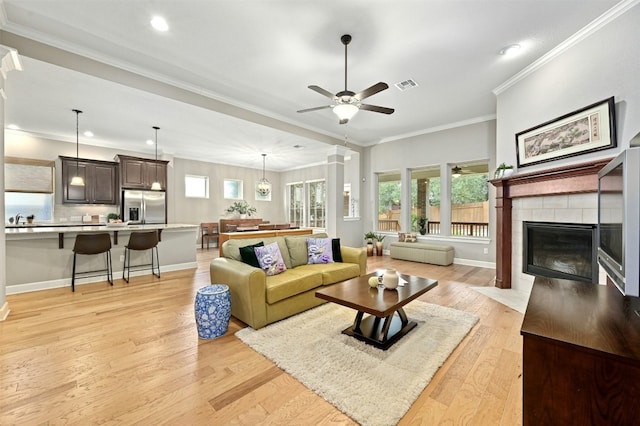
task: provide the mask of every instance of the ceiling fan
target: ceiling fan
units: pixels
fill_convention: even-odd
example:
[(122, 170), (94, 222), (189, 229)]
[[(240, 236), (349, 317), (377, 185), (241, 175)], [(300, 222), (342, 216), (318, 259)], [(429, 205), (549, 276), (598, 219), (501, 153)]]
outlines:
[(462, 168), (457, 165), (451, 169), (452, 176), (454, 177), (458, 177), (463, 174), (469, 174), (473, 173), (471, 170), (465, 169)]
[(355, 93), (347, 89), (347, 47), (352, 39), (351, 35), (347, 34), (341, 36), (341, 41), (345, 48), (345, 86), (344, 90), (334, 94), (316, 85), (311, 85), (307, 87), (331, 99), (333, 104), (300, 110), (296, 112), (301, 113), (319, 110), (329, 108), (338, 116), (340, 124), (346, 124), (360, 109), (386, 114), (392, 114), (395, 109), (367, 104), (362, 104), (362, 100), (386, 89), (390, 86), (383, 82), (377, 83), (357, 93)]

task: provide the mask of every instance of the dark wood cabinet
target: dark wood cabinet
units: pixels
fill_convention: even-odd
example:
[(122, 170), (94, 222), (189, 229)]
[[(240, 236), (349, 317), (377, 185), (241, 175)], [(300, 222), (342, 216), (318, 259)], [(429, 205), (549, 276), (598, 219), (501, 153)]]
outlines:
[(167, 176), (167, 169), (168, 161), (162, 160), (157, 160), (126, 156), (122, 155), (118, 155), (118, 159), (120, 163), (120, 179), (122, 188), (137, 189), (150, 189), (152, 184), (157, 179), (160, 183), (163, 190), (166, 190)]
[[(119, 200), (119, 182), (118, 163), (95, 160), (83, 159), (78, 159), (70, 157), (60, 157), (62, 165), (62, 175), (63, 203), (68, 204), (118, 204)], [(85, 186), (70, 186), (71, 178), (77, 174), (84, 178)]]
[(640, 406), (637, 399), (640, 394), (640, 318), (635, 312), (640, 305), (638, 298), (624, 297), (611, 284), (603, 285), (557, 279), (536, 277), (521, 329), (523, 340), (523, 425), (626, 425), (637, 424), (640, 420)]

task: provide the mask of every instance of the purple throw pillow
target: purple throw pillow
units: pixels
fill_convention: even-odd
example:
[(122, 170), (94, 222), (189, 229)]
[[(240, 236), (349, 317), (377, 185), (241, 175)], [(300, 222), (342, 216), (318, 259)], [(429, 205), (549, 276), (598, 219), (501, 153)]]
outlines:
[(266, 275), (270, 276), (278, 274), (285, 271), (286, 269), (278, 244), (275, 242), (261, 247), (255, 247), (254, 250), (261, 269), (265, 271)]
[(307, 238), (308, 256), (308, 264), (324, 264), (333, 262), (332, 246), (332, 242), (330, 238)]

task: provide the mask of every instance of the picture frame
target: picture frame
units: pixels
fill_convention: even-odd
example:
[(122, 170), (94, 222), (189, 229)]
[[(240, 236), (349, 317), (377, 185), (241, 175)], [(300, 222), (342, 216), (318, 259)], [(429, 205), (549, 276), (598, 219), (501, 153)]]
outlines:
[(254, 189), (255, 199), (257, 201), (271, 201), (272, 197), (271, 195), (272, 191), (271, 191), (266, 195), (261, 195), (258, 189), (259, 182), (257, 182)]
[(603, 100), (531, 128), (516, 134), (517, 167), (524, 167), (616, 147), (615, 110), (614, 96)]

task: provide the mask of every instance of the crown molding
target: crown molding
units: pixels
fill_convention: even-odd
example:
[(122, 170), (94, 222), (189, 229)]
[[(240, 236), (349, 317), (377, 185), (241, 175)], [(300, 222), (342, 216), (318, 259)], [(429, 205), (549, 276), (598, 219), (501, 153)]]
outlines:
[(619, 17), (635, 6), (640, 3), (640, 0), (623, 0), (612, 8), (597, 18), (560, 44), (535, 61), (518, 73), (492, 91), (496, 96), (500, 94), (539, 69), (546, 64), (562, 54), (575, 45), (582, 41)]

